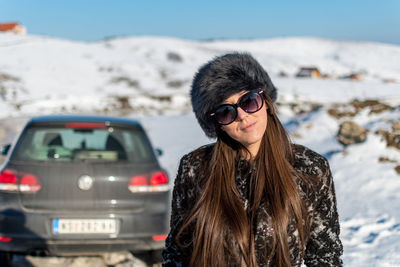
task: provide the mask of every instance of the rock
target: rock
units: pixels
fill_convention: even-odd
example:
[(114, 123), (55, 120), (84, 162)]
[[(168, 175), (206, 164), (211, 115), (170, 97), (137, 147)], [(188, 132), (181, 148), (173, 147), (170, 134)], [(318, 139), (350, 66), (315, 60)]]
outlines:
[(387, 157), (379, 157), (378, 161), (380, 162), (384, 162), (397, 163), (397, 161), (392, 159), (390, 159)]
[(387, 134), (388, 132), (388, 131), (381, 129), (379, 129), (374, 132), (375, 134), (383, 136)]
[(116, 100), (119, 105), (118, 105), (120, 109), (132, 109), (132, 106), (130, 104), (129, 97), (127, 96), (115, 96)]
[(398, 172), (396, 173), (400, 175), (400, 165), (399, 165), (395, 167), (395, 171)]
[(393, 109), (392, 108), (392, 107), (386, 104), (382, 103), (377, 100), (367, 100), (361, 101), (357, 100), (353, 100), (351, 103), (355, 108), (357, 110), (361, 110), (365, 108), (369, 108), (370, 110), (370, 114), (374, 113), (378, 114), (384, 111)]
[(278, 77), (288, 77), (288, 74), (286, 72), (282, 71), (280, 71), (278, 75), (280, 76)]
[(384, 112), (382, 111), (392, 110), (393, 108), (392, 107), (377, 100), (369, 99), (371, 100), (358, 101), (360, 100), (354, 100), (347, 104), (337, 104), (333, 105), (329, 110), (328, 108), (328, 114), (338, 119), (344, 117), (353, 117), (357, 115), (361, 110), (365, 109), (369, 109), (369, 114), (378, 114)]
[(171, 80), (173, 81), (169, 81), (167, 84), (168, 87), (174, 88), (178, 88), (182, 87), (185, 83), (185, 81), (179, 80)]
[(24, 262), (20, 259), (15, 263), (13, 259), (14, 266), (21, 266), (44, 267), (63, 267), (67, 266), (72, 267), (78, 267), (82, 266), (89, 267), (107, 267), (102, 258), (95, 256), (79, 256), (81, 257), (73, 256), (66, 256), (62, 257), (50, 256), (45, 257), (33, 256), (26, 256)]
[(328, 114), (337, 119), (339, 119), (343, 117), (353, 117), (358, 114), (357, 113), (356, 111), (343, 110), (339, 110), (339, 108), (335, 107), (328, 109)]
[(175, 62), (182, 62), (183, 60), (183, 59), (178, 53), (174, 52), (168, 52), (167, 57), (168, 60)]
[(308, 130), (310, 130), (315, 126), (311, 123), (308, 124), (304, 127)]
[(133, 88), (140, 88), (140, 82), (137, 80), (131, 79), (130, 77), (122, 76), (116, 76), (118, 77), (113, 77), (110, 81), (110, 83), (114, 84), (118, 84), (123, 83), (127, 85), (128, 87)]
[(366, 135), (368, 131), (359, 125), (352, 121), (344, 121), (340, 126), (339, 131), (337, 135), (337, 138), (340, 143), (346, 146), (352, 144), (361, 143), (365, 141), (366, 139)]
[(68, 263), (68, 266), (73, 267), (89, 266), (104, 267), (102, 266), (106, 267), (107, 266), (104, 262), (100, 257), (75, 257), (72, 262)]
[(133, 261), (133, 257), (131, 253), (127, 252), (115, 252), (113, 253), (105, 253), (102, 255), (103, 259), (103, 260), (107, 266), (113, 266), (123, 262), (131, 262)]
[(322, 106), (321, 104), (310, 102), (302, 102), (301, 104), (297, 103), (290, 103), (289, 105), (292, 111), (298, 115), (301, 114), (306, 114), (315, 111), (316, 111), (323, 107)]
[(303, 138), (301, 134), (295, 131), (291, 131), (293, 132), (290, 132), (290, 136), (293, 138), (299, 139)]
[(346, 103), (348, 104), (343, 104), (335, 103), (337, 104), (333, 104), (327, 111), (329, 115), (337, 119), (339, 119), (343, 117), (353, 117), (357, 115), (359, 111), (360, 110), (356, 109), (353, 105)]
[[(89, 255), (75, 256), (45, 256), (47, 257), (39, 256), (29, 256), (20, 255), (16, 254), (13, 258), (12, 266), (47, 267), (79, 267), (83, 266), (88, 267), (105, 267), (109, 266), (120, 267), (143, 267), (148, 266), (145, 262), (140, 259), (135, 257), (129, 252), (125, 251), (117, 252), (102, 253), (90, 256)], [(158, 266), (157, 264), (154, 264), (153, 267)], [(158, 265), (161, 267), (161, 264)]]
[(400, 134), (391, 133), (387, 133), (385, 136), (386, 142), (387, 142), (387, 146), (396, 148), (400, 150)]
[(393, 122), (392, 129), (394, 131), (400, 131), (400, 122), (395, 122), (394, 124)]
[(380, 129), (375, 132), (375, 133), (380, 135), (384, 138), (386, 142), (388, 147), (392, 147), (396, 148), (400, 150), (400, 134), (395, 133)]

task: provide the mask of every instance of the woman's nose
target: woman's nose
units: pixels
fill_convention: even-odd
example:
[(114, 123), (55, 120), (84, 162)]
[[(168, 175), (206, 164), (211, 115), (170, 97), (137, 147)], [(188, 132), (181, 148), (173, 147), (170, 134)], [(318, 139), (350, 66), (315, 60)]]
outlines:
[(242, 109), (243, 108), (238, 107), (237, 110), (238, 114), (237, 118), (240, 120), (242, 120), (249, 114)]

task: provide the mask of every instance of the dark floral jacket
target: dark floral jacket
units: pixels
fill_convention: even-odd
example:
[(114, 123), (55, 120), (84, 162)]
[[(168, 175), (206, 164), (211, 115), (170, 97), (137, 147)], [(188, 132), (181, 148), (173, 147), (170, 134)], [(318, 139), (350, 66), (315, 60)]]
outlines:
[[(297, 230), (293, 221), (288, 225), (288, 239), (292, 266), (300, 266), (304, 264), (308, 266), (342, 266), (341, 256), (343, 251), (342, 244), (339, 238), (340, 227), (339, 225), (334, 186), (328, 161), (322, 156), (304, 146), (293, 145), (294, 157), (294, 168), (301, 173), (319, 178), (311, 184), (299, 179), (295, 180), (299, 187), (300, 196), (305, 202), (311, 224), (311, 231), (306, 243), (305, 258), (301, 257), (298, 234)], [(163, 266), (189, 266), (192, 246), (184, 249), (179, 247), (175, 240), (185, 215), (192, 209), (201, 190), (197, 180), (199, 172), (203, 171), (201, 162), (207, 159), (213, 149), (213, 144), (199, 148), (204, 153), (190, 153), (182, 157), (175, 182), (173, 194), (170, 228), (170, 232), (166, 240), (166, 246), (163, 252)], [(268, 213), (268, 203), (262, 202), (257, 214), (257, 220), (255, 234), (256, 255), (259, 266), (272, 266), (267, 257), (272, 239), (271, 217)], [(236, 181), (237, 187), (244, 200), (244, 209), (247, 204), (246, 198), (248, 187), (247, 181), (252, 170), (251, 166), (244, 160), (239, 160)], [(182, 242), (190, 241), (191, 236), (184, 236)]]

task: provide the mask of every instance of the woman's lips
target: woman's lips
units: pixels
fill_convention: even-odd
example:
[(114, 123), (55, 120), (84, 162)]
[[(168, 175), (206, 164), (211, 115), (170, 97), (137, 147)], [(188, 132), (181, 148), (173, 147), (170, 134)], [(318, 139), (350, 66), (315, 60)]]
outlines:
[(253, 126), (257, 123), (253, 122), (255, 123), (251, 123), (242, 128), (242, 131), (248, 131), (252, 130)]

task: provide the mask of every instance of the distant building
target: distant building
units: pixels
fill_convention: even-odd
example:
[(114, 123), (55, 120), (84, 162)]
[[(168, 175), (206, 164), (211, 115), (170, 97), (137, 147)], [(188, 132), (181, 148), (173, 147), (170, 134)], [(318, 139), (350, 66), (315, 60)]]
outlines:
[(299, 71), (296, 75), (296, 77), (300, 77), (317, 78), (321, 78), (321, 73), (318, 68), (314, 67), (301, 67)]
[(342, 79), (347, 79), (352, 80), (359, 81), (363, 80), (363, 75), (359, 73), (351, 73), (351, 74), (340, 77)]
[(25, 26), (21, 25), (17, 22), (11, 22), (9, 23), (0, 23), (0, 32), (12, 32), (14, 33), (23, 35), (26, 34), (27, 31)]
[(382, 82), (389, 83), (396, 83), (396, 79), (392, 78), (386, 78), (382, 80), (384, 81)]
[(350, 74), (348, 78), (351, 80), (356, 80), (360, 81), (363, 80), (363, 75), (358, 73), (353, 73), (351, 74)]

